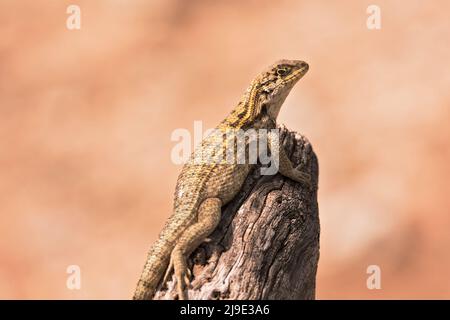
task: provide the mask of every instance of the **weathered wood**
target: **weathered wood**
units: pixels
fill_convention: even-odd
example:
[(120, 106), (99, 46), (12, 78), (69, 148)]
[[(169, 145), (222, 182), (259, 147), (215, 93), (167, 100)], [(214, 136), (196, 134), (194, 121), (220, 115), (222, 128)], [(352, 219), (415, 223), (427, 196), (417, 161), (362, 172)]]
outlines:
[[(202, 244), (191, 256), (189, 262), (192, 267), (194, 277), (188, 293), (191, 299), (314, 299), (316, 273), (319, 256), (319, 235), (320, 231), (317, 198), (318, 162), (310, 144), (305, 137), (290, 131), (283, 127), (281, 133), (283, 144), (295, 165), (302, 164), (302, 170), (310, 173), (314, 182), (312, 190), (278, 174), (274, 176), (261, 176), (259, 168), (255, 168), (246, 180), (242, 189), (232, 202), (224, 207), (220, 224), (210, 237), (210, 242)], [(173, 279), (156, 293), (154, 299), (173, 299), (177, 296)]]

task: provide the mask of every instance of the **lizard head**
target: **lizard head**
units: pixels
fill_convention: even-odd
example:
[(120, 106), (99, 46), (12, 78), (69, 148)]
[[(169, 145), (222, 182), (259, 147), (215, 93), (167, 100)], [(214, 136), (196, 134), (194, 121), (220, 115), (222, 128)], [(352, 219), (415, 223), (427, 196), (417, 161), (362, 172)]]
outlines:
[(297, 81), (305, 75), (309, 68), (308, 64), (305, 62), (297, 60), (280, 60), (271, 66), (257, 77), (254, 82), (255, 86), (254, 103), (256, 116), (266, 113), (271, 119), (276, 120), (282, 104)]
[(232, 112), (224, 121), (227, 126), (236, 127), (257, 126), (259, 122), (269, 120), (275, 122), (282, 104), (297, 81), (305, 75), (309, 68), (308, 63), (297, 60), (280, 60), (261, 73), (254, 79), (236, 108)]

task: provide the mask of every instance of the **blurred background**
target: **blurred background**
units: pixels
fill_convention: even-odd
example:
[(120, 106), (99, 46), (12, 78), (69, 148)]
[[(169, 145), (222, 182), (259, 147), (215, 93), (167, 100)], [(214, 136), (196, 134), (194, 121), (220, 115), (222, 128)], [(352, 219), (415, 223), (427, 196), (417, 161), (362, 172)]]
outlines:
[[(129, 299), (143, 267), (147, 252), (171, 212), (173, 191), (180, 166), (171, 163), (171, 132), (179, 127), (193, 130), (193, 120), (203, 120), (205, 129), (214, 126), (226, 116), (256, 74), (280, 58), (306, 60), (311, 71), (297, 84), (283, 107), (278, 121), (310, 138), (320, 162), (319, 206), (321, 221), (321, 253), (317, 281), (317, 299), (450, 298), (450, 126), (450, 42), (449, 1), (345, 1), (302, 1), (172, 0), (26, 1), (1, 0), (0, 9), (0, 299)], [(71, 3), (81, 7), (81, 30), (68, 30), (66, 9)], [(381, 30), (368, 30), (366, 9), (371, 3), (381, 7)], [(66, 286), (68, 265), (81, 266), (81, 290), (69, 290)], [(368, 265), (381, 267), (381, 290), (369, 290), (366, 285)]]

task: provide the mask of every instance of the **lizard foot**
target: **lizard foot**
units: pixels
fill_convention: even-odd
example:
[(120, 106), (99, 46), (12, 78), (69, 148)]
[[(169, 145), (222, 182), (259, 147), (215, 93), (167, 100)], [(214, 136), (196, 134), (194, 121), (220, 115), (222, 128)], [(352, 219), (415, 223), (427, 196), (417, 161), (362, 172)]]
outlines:
[(311, 175), (302, 171), (299, 170), (298, 167), (297, 168), (292, 170), (292, 175), (291, 173), (290, 178), (297, 182), (302, 183), (309, 187), (311, 190), (312, 186), (312, 182)]
[(192, 274), (186, 263), (186, 259), (181, 252), (173, 251), (171, 260), (173, 261), (173, 266), (178, 295), (178, 300), (188, 300), (187, 290), (190, 285), (190, 281)]

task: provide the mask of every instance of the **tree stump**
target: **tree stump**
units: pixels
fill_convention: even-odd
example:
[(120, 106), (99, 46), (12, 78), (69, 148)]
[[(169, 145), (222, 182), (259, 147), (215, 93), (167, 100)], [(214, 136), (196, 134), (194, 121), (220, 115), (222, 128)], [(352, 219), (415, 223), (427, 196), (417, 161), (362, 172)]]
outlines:
[[(319, 239), (320, 229), (317, 198), (318, 172), (318, 160), (310, 144), (305, 137), (281, 127), (280, 132), (281, 140), (294, 165), (302, 164), (300, 169), (311, 174), (313, 187), (311, 189), (278, 174), (273, 176), (261, 176), (258, 165), (248, 176), (240, 192), (230, 203), (223, 207), (221, 222), (208, 241), (195, 250), (190, 257), (189, 262), (193, 275), (191, 287), (188, 291), (189, 299), (210, 300), (233, 299), (251, 300), (268, 299), (314, 299), (317, 267), (319, 256)], [(173, 279), (155, 293), (154, 299), (175, 299), (177, 295)]]

